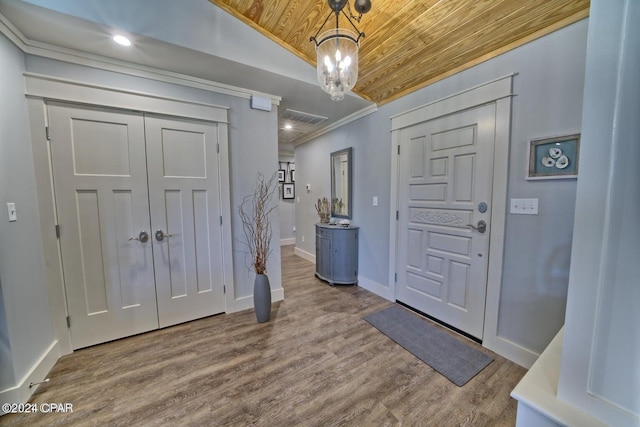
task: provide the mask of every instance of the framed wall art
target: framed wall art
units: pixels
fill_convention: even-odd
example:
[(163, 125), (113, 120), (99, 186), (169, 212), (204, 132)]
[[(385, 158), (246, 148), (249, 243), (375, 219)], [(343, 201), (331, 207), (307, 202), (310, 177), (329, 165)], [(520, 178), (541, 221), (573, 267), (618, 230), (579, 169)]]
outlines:
[(279, 169), (278, 172), (278, 182), (285, 182), (286, 176), (286, 171), (283, 169)]
[(529, 145), (529, 156), (527, 180), (533, 180), (552, 179), (577, 178), (578, 170), (580, 138), (580, 134), (575, 134), (564, 136), (535, 139), (530, 140)]
[(286, 183), (284, 184), (283, 185), (283, 199), (294, 199), (295, 197), (295, 184), (291, 183)]

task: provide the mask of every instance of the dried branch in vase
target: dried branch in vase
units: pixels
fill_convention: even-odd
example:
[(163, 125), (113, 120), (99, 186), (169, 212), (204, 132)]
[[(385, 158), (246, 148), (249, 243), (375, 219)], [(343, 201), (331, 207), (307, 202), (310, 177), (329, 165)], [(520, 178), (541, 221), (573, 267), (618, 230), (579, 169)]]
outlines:
[(271, 222), (269, 216), (278, 205), (272, 205), (273, 195), (277, 189), (277, 171), (268, 181), (261, 172), (257, 174), (256, 182), (253, 193), (245, 196), (238, 208), (238, 212), (243, 226), (243, 230), (246, 238), (246, 242), (241, 242), (247, 246), (251, 259), (251, 263), (247, 266), (257, 274), (266, 274), (267, 263), (268, 257), (271, 252), (270, 245), (272, 234)]

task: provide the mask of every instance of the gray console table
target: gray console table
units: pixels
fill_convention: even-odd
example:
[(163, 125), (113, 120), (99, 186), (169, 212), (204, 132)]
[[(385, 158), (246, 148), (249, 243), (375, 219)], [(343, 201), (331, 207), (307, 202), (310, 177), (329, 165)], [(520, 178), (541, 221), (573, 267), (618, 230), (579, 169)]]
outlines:
[(357, 284), (358, 280), (358, 227), (333, 225), (318, 223), (316, 226), (316, 276), (332, 285), (337, 284)]

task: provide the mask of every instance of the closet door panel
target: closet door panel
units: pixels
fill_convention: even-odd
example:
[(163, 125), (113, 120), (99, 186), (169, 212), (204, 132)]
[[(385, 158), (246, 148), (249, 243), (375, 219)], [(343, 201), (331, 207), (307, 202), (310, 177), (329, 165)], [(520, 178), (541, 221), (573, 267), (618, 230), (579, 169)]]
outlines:
[(217, 151), (218, 139), (217, 125), (213, 123), (183, 119), (148, 116), (145, 121), (151, 220), (154, 230), (153, 239), (160, 327), (183, 322), (223, 312), (225, 307), (224, 294), (221, 220), (218, 155)]
[(53, 173), (65, 285), (70, 323), (72, 347), (76, 349), (147, 331), (158, 327), (155, 284), (151, 240), (144, 241), (144, 233), (150, 234), (144, 126), (142, 114), (59, 103), (49, 103), (48, 107)]

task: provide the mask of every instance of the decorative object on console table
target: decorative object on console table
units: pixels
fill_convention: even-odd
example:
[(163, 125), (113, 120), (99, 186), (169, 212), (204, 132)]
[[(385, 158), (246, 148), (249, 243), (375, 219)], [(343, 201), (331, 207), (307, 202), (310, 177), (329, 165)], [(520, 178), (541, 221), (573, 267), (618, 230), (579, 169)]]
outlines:
[(328, 199), (325, 197), (321, 199), (318, 199), (318, 204), (314, 205), (317, 212), (320, 218), (320, 222), (323, 223), (329, 223), (330, 215), (329, 203)]
[(270, 318), (271, 306), (271, 291), (266, 269), (268, 258), (271, 252), (270, 245), (272, 234), (271, 220), (270, 215), (278, 205), (272, 205), (272, 197), (278, 186), (276, 182), (277, 172), (267, 181), (262, 173), (258, 173), (253, 193), (245, 196), (238, 208), (238, 212), (242, 222), (243, 229), (246, 239), (246, 244), (250, 258), (248, 268), (256, 273), (253, 295), (256, 318), (259, 323), (267, 322)]
[(319, 223), (315, 225), (316, 231), (316, 276), (321, 279), (327, 281), (330, 285), (341, 284), (358, 284), (358, 227), (354, 227), (341, 225), (331, 225)]
[(526, 179), (530, 180), (576, 178), (578, 174), (579, 148), (580, 142), (580, 134), (538, 139), (534, 139), (530, 141), (528, 174)]

